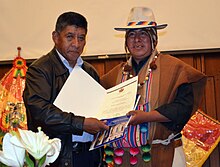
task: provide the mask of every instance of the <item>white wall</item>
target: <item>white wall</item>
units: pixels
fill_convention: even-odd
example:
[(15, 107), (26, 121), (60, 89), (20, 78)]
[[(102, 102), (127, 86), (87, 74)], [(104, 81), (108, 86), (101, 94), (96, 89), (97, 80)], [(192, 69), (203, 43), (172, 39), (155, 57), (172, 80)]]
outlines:
[(62, 13), (68, 11), (75, 11), (84, 15), (87, 19), (89, 23), (89, 29), (86, 47), (84, 51), (84, 56), (120, 54), (124, 52), (124, 42), (123, 33), (115, 31), (113, 28), (119, 25), (125, 25), (130, 9), (135, 6), (146, 6), (151, 7), (154, 11), (155, 16), (158, 23), (168, 23), (168, 27), (164, 30), (160, 31), (158, 50), (167, 51), (203, 49), (220, 48), (220, 0), (108, 0), (59, 0), (0, 0), (0, 61), (5, 60), (13, 60), (17, 52), (17, 47), (21, 45), (22, 49), (21, 55), (26, 59), (30, 59), (37, 58), (51, 50), (53, 46), (53, 42), (51, 38), (51, 34), (54, 28), (57, 17)]

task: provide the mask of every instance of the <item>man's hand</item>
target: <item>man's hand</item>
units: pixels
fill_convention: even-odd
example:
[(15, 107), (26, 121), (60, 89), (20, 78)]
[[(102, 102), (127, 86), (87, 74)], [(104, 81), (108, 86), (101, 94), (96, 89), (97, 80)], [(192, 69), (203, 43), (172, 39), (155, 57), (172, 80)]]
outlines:
[(154, 110), (153, 110), (149, 112), (145, 112), (141, 110), (134, 110), (127, 113), (128, 116), (131, 115), (130, 122), (129, 120), (129, 125), (135, 125), (140, 124), (146, 122), (169, 122), (170, 120), (166, 117), (160, 114), (158, 111)]
[(135, 110), (128, 112), (127, 115), (131, 115), (130, 122), (129, 120), (129, 125), (135, 125), (140, 124), (144, 122), (148, 122), (146, 120), (146, 112), (139, 110)]
[(100, 131), (107, 130), (110, 128), (105, 124), (106, 123), (95, 118), (85, 118), (83, 128), (83, 130), (91, 134), (95, 134)]

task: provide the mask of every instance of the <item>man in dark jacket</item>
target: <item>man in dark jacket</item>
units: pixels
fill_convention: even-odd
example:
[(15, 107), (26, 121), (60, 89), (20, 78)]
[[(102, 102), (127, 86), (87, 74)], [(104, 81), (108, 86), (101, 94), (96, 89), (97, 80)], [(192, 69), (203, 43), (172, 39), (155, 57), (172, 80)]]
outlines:
[(62, 14), (58, 17), (55, 30), (52, 34), (52, 36), (55, 46), (48, 54), (41, 57), (29, 66), (26, 76), (26, 84), (23, 96), (27, 112), (28, 128), (33, 131), (37, 131), (37, 127), (41, 127), (44, 132), (51, 138), (60, 138), (62, 145), (60, 154), (58, 158), (51, 166), (88, 167), (95, 167), (100, 166), (102, 159), (100, 149), (92, 151), (88, 151), (93, 136), (91, 135), (108, 128), (105, 123), (95, 118), (86, 118), (81, 116), (77, 116), (72, 113), (63, 112), (60, 108), (56, 107), (53, 103), (69, 75), (75, 66), (79, 66), (95, 79), (95, 80), (99, 82), (99, 77), (95, 69), (89, 64), (83, 61), (80, 56), (82, 53), (86, 42), (87, 26), (87, 22), (84, 16), (74, 12), (67, 12)]

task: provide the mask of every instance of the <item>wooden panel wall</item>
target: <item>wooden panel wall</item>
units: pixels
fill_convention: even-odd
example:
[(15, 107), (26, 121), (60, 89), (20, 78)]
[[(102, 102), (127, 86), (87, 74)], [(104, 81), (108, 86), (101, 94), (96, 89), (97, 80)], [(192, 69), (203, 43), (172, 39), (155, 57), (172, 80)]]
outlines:
[[(202, 101), (201, 108), (204, 112), (213, 118), (219, 121), (220, 121), (220, 52), (214, 52), (212, 53), (198, 53), (178, 54), (171, 54), (174, 56), (182, 60), (197, 69), (205, 73), (208, 77), (206, 88), (204, 92), (204, 96)], [(127, 61), (125, 57), (121, 56), (121, 57), (114, 58), (100, 59), (88, 59), (84, 58), (87, 62), (91, 63), (97, 70), (100, 76), (101, 76), (110, 70), (115, 66), (123, 61)], [(220, 163), (219, 159), (220, 155), (220, 145), (218, 144), (216, 148), (212, 153), (206, 162), (204, 163), (203, 167), (220, 167)], [(1, 63), (0, 61), (0, 78), (2, 78), (7, 71), (12, 67), (12, 63), (11, 62), (7, 63)], [(30, 62), (26, 64), (30, 64), (32, 62)]]

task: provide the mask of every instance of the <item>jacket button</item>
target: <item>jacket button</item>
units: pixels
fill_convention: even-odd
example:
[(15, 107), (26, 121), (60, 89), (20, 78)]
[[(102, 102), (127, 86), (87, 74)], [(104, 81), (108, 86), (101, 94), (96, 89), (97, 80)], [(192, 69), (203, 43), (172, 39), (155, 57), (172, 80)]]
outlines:
[(65, 162), (64, 165), (67, 166), (68, 166), (68, 162)]

